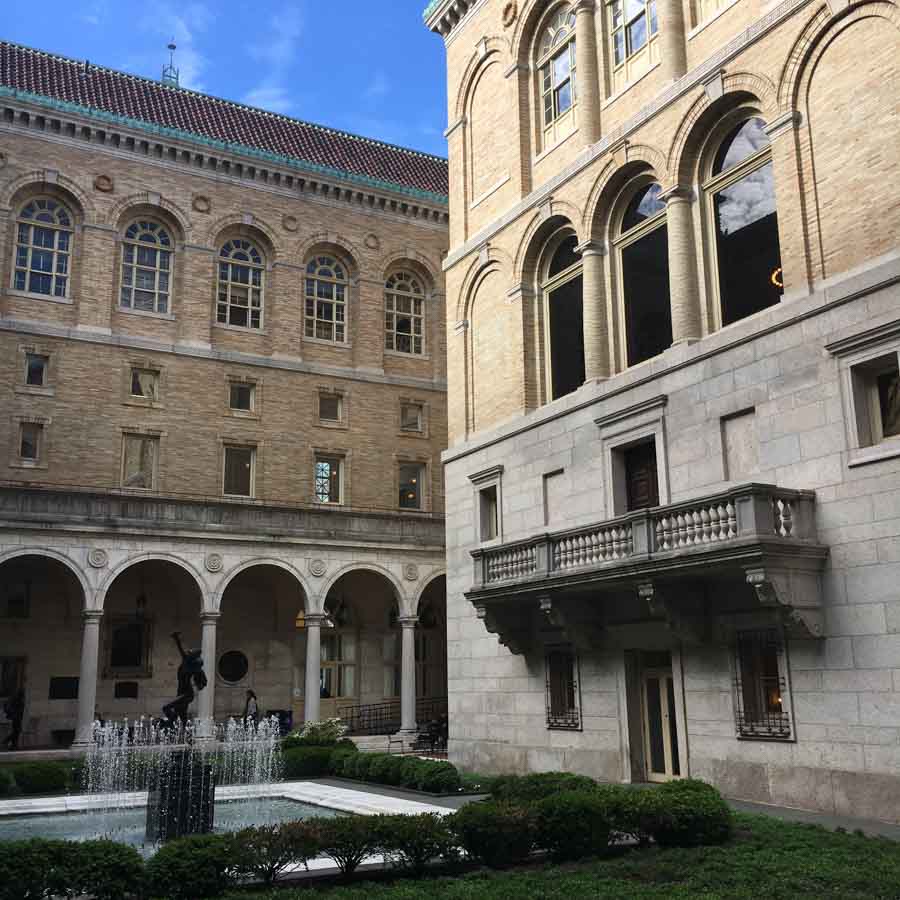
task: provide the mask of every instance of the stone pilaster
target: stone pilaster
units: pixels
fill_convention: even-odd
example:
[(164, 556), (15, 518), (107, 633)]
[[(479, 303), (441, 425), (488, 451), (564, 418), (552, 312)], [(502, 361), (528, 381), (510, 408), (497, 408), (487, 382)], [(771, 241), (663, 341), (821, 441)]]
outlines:
[(666, 83), (676, 80), (686, 73), (687, 65), (684, 16), (682, 0), (658, 0), (660, 59), (660, 67), (663, 74), (663, 79)]
[(417, 616), (399, 618), (402, 634), (401, 679), (401, 732), (409, 734), (413, 733), (417, 730), (416, 715), (416, 673), (415, 650), (415, 629), (418, 622)]
[(577, 0), (573, 7), (576, 14), (576, 81), (579, 129), (582, 145), (591, 146), (601, 137), (601, 100), (595, 19), (595, 0)]
[(74, 746), (85, 747), (91, 744), (93, 739), (92, 733), (95, 714), (99, 658), (100, 630), (103, 614), (103, 610), (84, 610), (83, 615), (83, 628), (78, 699), (76, 734)]
[(321, 627), (326, 617), (321, 614), (306, 614), (305, 621), (307, 636), (306, 661), (306, 684), (304, 714), (305, 722), (318, 722), (320, 717), (320, 693)]
[(215, 709), (215, 691), (217, 652), (216, 648), (217, 638), (217, 627), (220, 616), (218, 612), (204, 612), (201, 616), (202, 635), (201, 640), (201, 650), (204, 667), (207, 678), (207, 686), (198, 694), (197, 709), (197, 717), (200, 721), (200, 735), (206, 737), (211, 737), (213, 730), (211, 726), (214, 719)]
[(699, 289), (694, 241), (693, 212), (694, 193), (690, 187), (677, 186), (661, 195), (667, 206), (668, 252), (673, 344), (700, 339), (702, 333)]
[(603, 260), (606, 255), (606, 249), (602, 244), (592, 241), (586, 241), (577, 248), (582, 257), (583, 291), (583, 327), (586, 382), (607, 378), (610, 374), (609, 335), (609, 325), (607, 315), (606, 286)]

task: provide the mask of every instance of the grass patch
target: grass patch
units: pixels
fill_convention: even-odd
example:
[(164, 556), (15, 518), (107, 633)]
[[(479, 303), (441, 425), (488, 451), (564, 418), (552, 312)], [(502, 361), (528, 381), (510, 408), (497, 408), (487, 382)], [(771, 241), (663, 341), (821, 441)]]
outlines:
[[(387, 884), (363, 883), (349, 887), (318, 890), (317, 894), (331, 900), (516, 900), (523, 898), (614, 900), (797, 900), (898, 900), (900, 896), (900, 844), (887, 839), (831, 832), (817, 826), (788, 823), (764, 816), (737, 814), (733, 839), (720, 846), (667, 849), (653, 848), (623, 852), (604, 859), (561, 866), (537, 865), (505, 873), (477, 872), (455, 878), (399, 880)], [(310, 897), (310, 888), (230, 895), (241, 900), (299, 900)]]

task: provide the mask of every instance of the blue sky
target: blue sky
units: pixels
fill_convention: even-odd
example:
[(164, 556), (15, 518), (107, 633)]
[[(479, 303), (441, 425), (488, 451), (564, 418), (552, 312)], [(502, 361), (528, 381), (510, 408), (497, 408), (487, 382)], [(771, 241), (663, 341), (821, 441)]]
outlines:
[(213, 0), (165, 0), (144, 4), (125, 3), (120, 0), (45, 0), (36, 8), (31, 0), (5, 0), (2, 33), (4, 39), (156, 79), (167, 57), (166, 45), (173, 35), (177, 43), (176, 60), (183, 86), (352, 132), (445, 156), (446, 93), (444, 48), (440, 39), (426, 30), (420, 17), (427, 0), (234, 0), (224, 3)]

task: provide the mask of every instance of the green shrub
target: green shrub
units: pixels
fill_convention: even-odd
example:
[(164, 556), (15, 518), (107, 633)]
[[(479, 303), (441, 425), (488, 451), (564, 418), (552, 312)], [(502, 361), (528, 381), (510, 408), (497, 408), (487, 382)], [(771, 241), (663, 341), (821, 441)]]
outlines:
[(351, 756), (356, 756), (359, 752), (355, 745), (351, 748), (338, 746), (330, 750), (330, 752), (327, 770), (329, 774), (342, 775), (344, 763), (347, 758)]
[(417, 785), (421, 790), (433, 793), (451, 793), (458, 792), (462, 786), (460, 775), (456, 767), (448, 762), (428, 761), (427, 767), (420, 774), (420, 778)]
[(561, 772), (548, 772), (521, 776), (501, 776), (494, 779), (491, 790), (493, 799), (519, 804), (531, 804), (558, 793), (582, 790), (594, 790), (598, 783), (586, 776)]
[(525, 860), (531, 852), (534, 842), (534, 825), (533, 814), (525, 808), (492, 801), (481, 801), (468, 804), (451, 817), (449, 824), (458, 841), (469, 857), (493, 868), (503, 868)]
[(10, 766), (10, 771), (14, 779), (19, 792), (24, 795), (55, 794), (64, 793), (69, 786), (71, 767), (64, 763), (48, 761), (40, 762), (19, 763)]
[(0, 842), (0, 900), (33, 900), (55, 895), (67, 896), (70, 871), (74, 859), (73, 844), (62, 841), (39, 839)]
[(397, 868), (406, 870), (417, 876), (421, 875), (431, 859), (452, 857), (455, 847), (454, 837), (443, 816), (434, 813), (415, 815), (387, 815), (371, 817), (370, 822), (377, 835), (378, 847)]
[(383, 783), (390, 785), (399, 786), (403, 784), (402, 774), (403, 766), (407, 761), (404, 757), (397, 755), (389, 757), (383, 764)]
[(320, 837), (321, 852), (333, 860), (344, 877), (350, 876), (362, 862), (364, 858), (377, 850), (379, 841), (378, 836), (371, 822), (371, 817), (357, 816), (344, 816), (331, 818), (316, 818), (307, 820), (307, 824), (316, 829)]
[(666, 783), (650, 793), (653, 797), (652, 804), (654, 814), (649, 829), (655, 841), (663, 847), (679, 846), (684, 847), (723, 843), (730, 837), (732, 828), (732, 810), (714, 787), (698, 780), (685, 779)]
[(365, 782), (368, 778), (369, 770), (374, 754), (367, 752), (359, 752), (352, 760), (352, 765), (347, 767), (348, 776)]
[(376, 753), (371, 755), (368, 772), (369, 781), (375, 783), (384, 784), (388, 783), (387, 778), (394, 757), (389, 754), (381, 753)]
[(175, 840), (163, 845), (147, 864), (146, 873), (150, 896), (164, 898), (168, 900), (196, 900), (200, 898), (217, 897), (224, 893), (234, 882), (230, 836), (210, 835), (196, 835)]
[(0, 769), (0, 797), (9, 797), (17, 794), (18, 790), (13, 773), (6, 766)]
[(326, 775), (331, 771), (330, 762), (333, 752), (329, 747), (301, 746), (282, 751), (282, 767), (285, 780), (295, 780)]
[(611, 831), (608, 809), (602, 798), (592, 791), (569, 791), (544, 798), (535, 805), (535, 840), (538, 847), (547, 851), (555, 862), (569, 861), (602, 854), (609, 846)]
[(272, 885), (289, 866), (301, 864), (305, 865), (318, 854), (320, 843), (318, 831), (302, 820), (277, 826), (264, 826), (248, 828), (238, 832), (232, 836), (231, 851), (234, 870), (238, 875), (259, 878), (268, 885)]
[(282, 744), (283, 749), (302, 746), (335, 747), (338, 743), (342, 743), (348, 729), (341, 719), (337, 717), (322, 721), (305, 723), (303, 727), (294, 731), (283, 739)]
[(70, 856), (66, 870), (66, 885), (70, 896), (88, 895), (98, 900), (117, 900), (140, 893), (144, 871), (143, 861), (137, 850), (132, 847), (107, 840), (96, 840), (70, 845)]

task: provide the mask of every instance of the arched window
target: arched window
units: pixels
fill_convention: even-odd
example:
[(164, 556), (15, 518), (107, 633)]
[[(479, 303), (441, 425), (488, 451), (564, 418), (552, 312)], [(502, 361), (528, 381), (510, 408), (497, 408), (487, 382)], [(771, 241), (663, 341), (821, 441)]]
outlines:
[(47, 197), (36, 197), (25, 204), (17, 218), (17, 232), (15, 258), (13, 272), (13, 289), (25, 292), (61, 298), (67, 297), (70, 272), (70, 258), (72, 250), (73, 218), (68, 209), (55, 199)]
[(333, 257), (322, 255), (315, 257), (308, 262), (305, 284), (305, 337), (337, 343), (346, 343), (346, 314), (348, 283), (346, 267)]
[(660, 198), (661, 186), (654, 182), (638, 188), (629, 201), (622, 216), (615, 243), (618, 255), (621, 275), (621, 289), (624, 312), (627, 364), (631, 366), (658, 355), (672, 344), (672, 333), (668, 263), (668, 246), (665, 202)]
[(120, 298), (120, 304), (124, 308), (165, 314), (169, 312), (171, 290), (173, 245), (171, 237), (166, 228), (154, 221), (141, 220), (132, 223), (126, 230), (123, 241)]
[(424, 353), (424, 331), (425, 323), (424, 292), (421, 280), (409, 271), (400, 271), (393, 274), (387, 279), (385, 287), (385, 350), (419, 355)]
[(541, 286), (544, 299), (548, 354), (549, 388), (552, 400), (573, 392), (585, 382), (584, 343), (582, 313), (583, 306), (582, 291), (583, 287), (581, 258), (576, 250), (577, 237), (570, 232), (562, 231), (553, 236), (545, 249)]
[(544, 28), (538, 46), (537, 61), (542, 109), (542, 120), (545, 147), (563, 136), (574, 128), (574, 108), (576, 100), (575, 14), (569, 6), (562, 6), (551, 18)]
[(783, 291), (774, 181), (769, 138), (765, 132), (763, 119), (755, 117), (745, 120), (731, 129), (711, 156), (704, 188), (715, 232), (713, 246), (716, 259), (718, 293), (723, 325), (727, 325), (779, 302)]
[(225, 325), (256, 329), (262, 327), (264, 284), (264, 257), (256, 246), (244, 239), (233, 239), (226, 242), (221, 249), (219, 259), (217, 300), (217, 322)]

